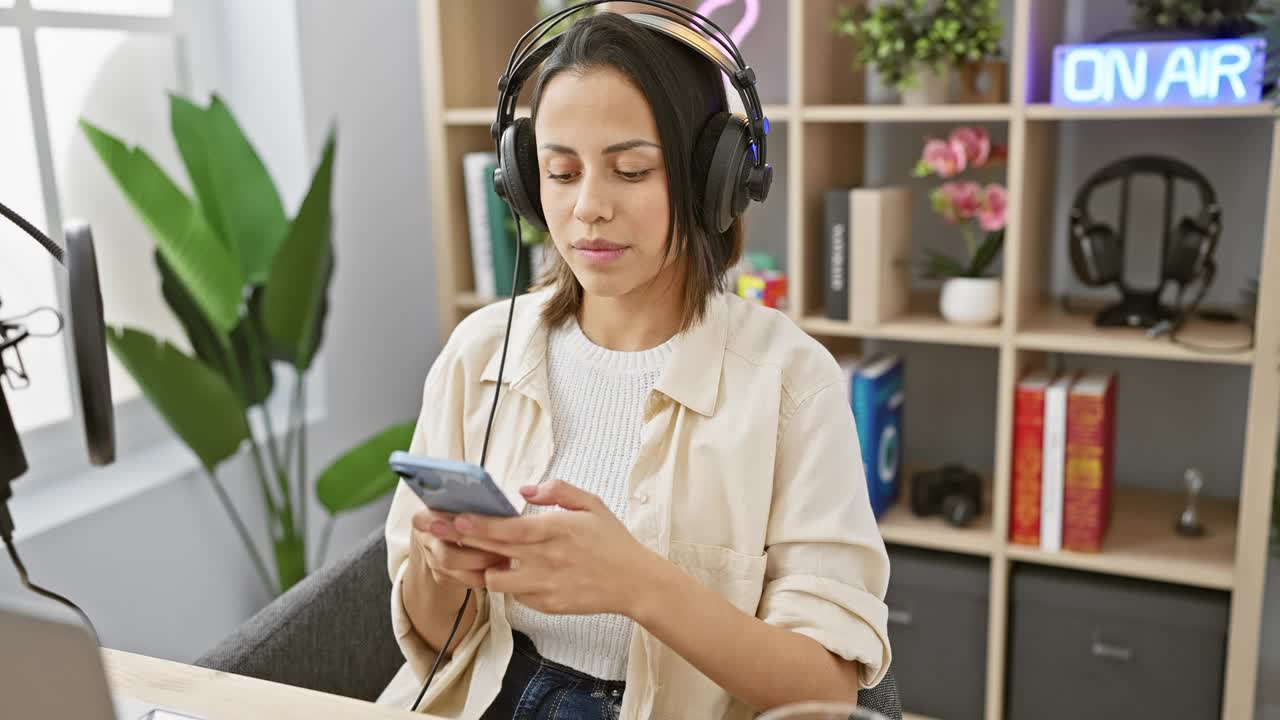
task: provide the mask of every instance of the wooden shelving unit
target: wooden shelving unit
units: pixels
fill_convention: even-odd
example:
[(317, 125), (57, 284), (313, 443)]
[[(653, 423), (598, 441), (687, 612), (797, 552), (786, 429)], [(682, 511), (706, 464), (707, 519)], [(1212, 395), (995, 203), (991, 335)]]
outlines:
[[(1013, 563), (1034, 563), (1230, 591), (1231, 608), (1222, 718), (1249, 717), (1253, 709), (1280, 388), (1280, 124), (1270, 106), (1163, 109), (1066, 110), (1047, 104), (1051, 48), (1063, 39), (1065, 0), (1005, 0), (1010, 8), (1010, 103), (916, 107), (864, 103), (862, 78), (849, 70), (850, 46), (829, 31), (839, 0), (769, 0), (786, 4), (785, 25), (756, 28), (756, 32), (785, 34), (785, 58), (749, 58), (754, 64), (786, 62), (785, 92), (762, 88), (769, 116), (785, 145), (772, 157), (785, 159), (786, 189), (764, 211), (784, 213), (790, 293), (788, 311), (800, 327), (822, 340), (845, 344), (874, 339), (991, 349), (998, 367), (993, 472), (986, 495), (989, 506), (976, 526), (956, 530), (937, 518), (912, 517), (905, 500), (883, 517), (882, 532), (887, 542), (989, 558), (991, 578), (986, 699), (987, 720), (1004, 718), (1010, 576)], [(1153, 133), (1169, 119), (1213, 121), (1244, 118), (1270, 125), (1271, 144), (1257, 159), (1269, 164), (1263, 236), (1258, 261), (1261, 292), (1254, 349), (1229, 353), (1204, 353), (1135, 331), (1099, 331), (1086, 317), (1061, 311), (1047, 296), (1048, 241), (1061, 218), (1054, 206), (1058, 128), (1066, 122), (1140, 122)], [(1204, 510), (1213, 534), (1197, 543), (1179, 542), (1169, 526), (1181, 502), (1174, 495), (1122, 487), (1117, 494), (1112, 529), (1101, 554), (1049, 553), (1007, 542), (1014, 387), (1019, 374), (1047, 353), (1112, 358), (1234, 366), (1249, 374), (1239, 499), (1209, 502)], [(821, 318), (822, 193), (829, 187), (861, 184), (868, 123), (969, 123), (1004, 126), (1009, 144), (1007, 175), (1010, 220), (1004, 251), (1004, 316), (999, 326), (975, 329), (950, 326), (938, 316), (928, 295), (917, 299), (905, 315), (870, 328)], [(439, 329), (443, 340), (463, 316), (492, 300), (474, 294), (460, 161), (464, 152), (493, 149), (488, 130), (494, 116), (495, 83), (516, 40), (535, 20), (535, 0), (420, 0), (428, 158), (431, 174)], [(1181, 335), (1189, 343), (1232, 347), (1246, 338), (1238, 328), (1194, 322)]]

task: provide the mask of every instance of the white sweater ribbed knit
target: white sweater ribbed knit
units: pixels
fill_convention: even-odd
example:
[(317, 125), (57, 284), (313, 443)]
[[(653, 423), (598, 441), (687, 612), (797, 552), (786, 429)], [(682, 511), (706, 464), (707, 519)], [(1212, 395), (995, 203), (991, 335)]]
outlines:
[[(613, 514), (623, 519), (627, 509), (627, 478), (638, 451), (645, 400), (671, 355), (671, 342), (640, 352), (613, 351), (595, 345), (582, 332), (575, 320), (550, 331), (547, 357), (554, 446), (553, 457), (545, 479), (559, 479), (601, 497)], [(513, 629), (530, 636), (542, 657), (601, 679), (624, 681), (633, 621), (617, 614), (549, 615), (534, 610), (510, 598), (507, 614)], [(529, 505), (525, 515), (562, 510)]]

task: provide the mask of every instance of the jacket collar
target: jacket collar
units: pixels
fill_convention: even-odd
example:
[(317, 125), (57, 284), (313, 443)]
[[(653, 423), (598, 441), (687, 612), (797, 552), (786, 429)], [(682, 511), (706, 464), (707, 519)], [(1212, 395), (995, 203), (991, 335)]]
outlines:
[[(716, 294), (709, 299), (703, 319), (697, 324), (673, 338), (671, 358), (653, 388), (701, 415), (710, 416), (715, 412), (728, 336), (728, 302), (725, 294)], [(545, 361), (549, 330), (541, 320), (541, 309), (551, 294), (551, 290), (538, 290), (517, 301), (511, 328), (507, 362), (503, 380), (513, 388), (540, 400), (548, 398)], [(482, 370), (481, 380), (496, 382), (501, 358), (501, 345)]]

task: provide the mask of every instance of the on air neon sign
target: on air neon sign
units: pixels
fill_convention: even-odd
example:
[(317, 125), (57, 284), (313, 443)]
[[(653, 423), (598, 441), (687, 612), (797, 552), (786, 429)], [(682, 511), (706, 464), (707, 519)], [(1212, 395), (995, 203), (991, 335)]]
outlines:
[(1063, 45), (1055, 47), (1051, 101), (1055, 105), (1098, 107), (1144, 106), (1221, 105), (1256, 103), (1260, 100), (1266, 40), (1260, 38), (1132, 43)]

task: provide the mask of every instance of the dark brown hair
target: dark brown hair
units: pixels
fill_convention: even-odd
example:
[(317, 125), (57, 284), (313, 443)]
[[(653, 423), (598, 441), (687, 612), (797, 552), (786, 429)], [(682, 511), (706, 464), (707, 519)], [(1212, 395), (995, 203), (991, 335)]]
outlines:
[[(711, 115), (729, 109), (720, 69), (691, 48), (612, 12), (582, 16), (570, 26), (541, 68), (532, 91), (531, 112), (535, 119), (542, 93), (553, 78), (563, 72), (583, 73), (608, 67), (619, 71), (642, 92), (654, 115), (666, 169), (669, 209), (666, 252), (684, 266), (682, 331), (701, 321), (709, 297), (724, 290), (726, 272), (738, 261), (743, 249), (743, 229), (740, 217), (723, 233), (708, 232), (699, 221), (703, 173), (693, 167), (695, 141)], [(549, 264), (538, 286), (553, 288), (552, 296), (542, 312), (542, 319), (552, 328), (577, 315), (584, 292), (568, 264), (552, 248), (548, 248)]]

